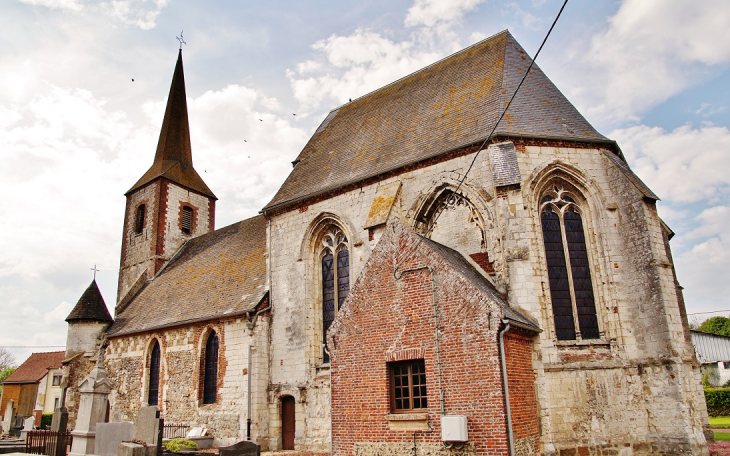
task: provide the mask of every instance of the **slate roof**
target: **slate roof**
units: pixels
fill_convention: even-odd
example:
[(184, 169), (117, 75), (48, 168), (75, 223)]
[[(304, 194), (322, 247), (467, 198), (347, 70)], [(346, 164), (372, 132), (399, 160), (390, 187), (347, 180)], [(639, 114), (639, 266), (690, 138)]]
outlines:
[[(313, 196), (485, 140), (528, 67), (531, 59), (510, 33), (506, 30), (414, 73), (331, 111), (301, 152), (290, 175), (264, 211)], [(496, 136), (512, 136), (584, 141), (614, 144), (594, 129), (535, 64), (507, 113), (495, 131)]]
[(457, 251), (425, 237), (419, 235), (423, 240), (427, 244), (446, 260), (467, 280), (496, 302), (503, 308), (505, 317), (523, 327), (537, 331), (541, 331), (539, 325), (531, 319), (525, 316), (508, 305), (490, 282), (467, 261), (462, 254)]
[(65, 351), (54, 352), (32, 353), (28, 359), (24, 362), (9, 376), (4, 380), (3, 384), (20, 383), (37, 383), (45, 376), (50, 368), (62, 368), (61, 363), (65, 357)]
[(82, 320), (104, 322), (112, 322), (113, 320), (109, 312), (96, 282), (94, 279), (85, 291), (71, 312), (64, 321), (70, 322)]
[(168, 97), (167, 104), (154, 161), (152, 166), (126, 194), (127, 195), (158, 178), (163, 177), (206, 196), (217, 199), (193, 167), (187, 107), (182, 55), (182, 51), (180, 49)]
[(221, 317), (240, 315), (256, 307), (266, 295), (266, 221), (264, 216), (256, 216), (190, 240), (182, 247), (156, 276), (146, 284), (118, 314), (114, 323), (108, 331), (110, 337), (147, 331), (160, 328)]
[(691, 339), (698, 361), (703, 364), (719, 362), (725, 362), (730, 361), (730, 337), (703, 332), (695, 330), (691, 330)]

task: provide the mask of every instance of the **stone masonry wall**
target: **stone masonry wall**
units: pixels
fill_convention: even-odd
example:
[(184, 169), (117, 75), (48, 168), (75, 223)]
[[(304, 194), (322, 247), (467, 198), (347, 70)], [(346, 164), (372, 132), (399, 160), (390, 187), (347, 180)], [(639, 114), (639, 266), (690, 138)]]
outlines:
[[(259, 317), (252, 333), (248, 328), (246, 317), (215, 320), (139, 334), (111, 338), (105, 361), (108, 376), (116, 381), (110, 399), (113, 421), (133, 421), (140, 407), (147, 402), (150, 352), (155, 340), (160, 343), (161, 353), (159, 409), (166, 423), (181, 423), (208, 428), (217, 445), (228, 445), (246, 438), (246, 423), (248, 368), (248, 346), (252, 345), (252, 434), (252, 441), (268, 435), (268, 422), (266, 402), (267, 370), (261, 367), (266, 366), (268, 338), (268, 318)], [(201, 376), (206, 341), (211, 331), (215, 331), (219, 340), (217, 403), (203, 405)]]
[[(483, 249), (493, 263), (495, 284), (506, 293), (511, 306), (534, 317), (543, 330), (535, 344), (534, 363), (540, 419), (540, 451), (550, 453), (585, 438), (579, 432), (562, 440), (571, 426), (585, 426), (593, 421), (592, 408), (581, 399), (592, 395), (589, 383), (562, 383), (579, 371), (606, 385), (626, 370), (641, 366), (672, 365), (670, 377), (650, 370), (648, 380), (677, 407), (687, 408), (687, 418), (673, 422), (662, 435), (685, 440), (697, 455), (706, 450), (701, 432), (705, 413), (696, 382), (698, 375), (684, 334), (676, 287), (655, 207), (600, 150), (586, 145), (544, 141), (517, 141), (517, 159), (522, 179), (521, 186), (494, 189), (488, 154), (482, 151), (460, 191), (479, 215), (483, 228)], [(453, 154), (446, 160), (369, 181), (347, 192), (308, 202), (271, 217), (272, 314), (271, 377), (274, 391), (288, 391), (297, 398), (306, 391), (306, 402), (297, 402), (297, 417), (302, 416), (306, 429), (297, 428), (297, 448), (315, 450), (328, 449), (326, 411), (313, 404), (328, 404), (327, 378), (329, 366), (322, 364), (321, 295), (317, 249), (311, 242), (317, 224), (328, 217), (348, 234), (351, 284), (362, 272), (363, 265), (381, 236), (384, 228), (363, 229), (378, 187), (401, 181), (402, 188), (390, 214), (419, 229), (428, 223), (425, 211), (441, 189), (455, 188), (474, 156)], [(539, 193), (555, 182), (571, 186), (583, 196), (581, 204), (601, 338), (589, 341), (556, 341), (539, 216)], [(588, 445), (595, 449), (610, 442), (667, 440), (639, 427), (628, 431), (621, 424), (637, 416), (661, 415), (665, 402), (650, 398), (638, 409), (626, 409), (608, 388), (604, 391), (615, 421), (598, 421), (604, 431)], [(462, 216), (445, 216), (435, 231), (441, 241), (463, 253), (474, 248), (474, 240), (458, 241), (471, 221), (461, 221)], [(270, 394), (271, 428), (280, 425), (276, 413), (279, 396)], [(568, 423), (560, 417), (575, 414), (575, 423)], [(577, 399), (565, 403), (563, 392)]]
[[(120, 271), (117, 301), (124, 299), (143, 273), (147, 274), (145, 280), (152, 278), (187, 240), (214, 230), (215, 201), (210, 198), (191, 191), (165, 179), (158, 179), (127, 196), (123, 234)], [(193, 208), (192, 234), (184, 234), (181, 230), (181, 215), (183, 204)], [(137, 208), (142, 204), (146, 206), (144, 227), (138, 235), (135, 230)]]

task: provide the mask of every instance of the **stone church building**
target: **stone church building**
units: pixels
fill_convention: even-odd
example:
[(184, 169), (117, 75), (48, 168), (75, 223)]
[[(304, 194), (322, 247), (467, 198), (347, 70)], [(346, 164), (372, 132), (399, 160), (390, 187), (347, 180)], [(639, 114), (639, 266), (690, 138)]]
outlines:
[(109, 398), (111, 421), (133, 420), (142, 404), (156, 404), (166, 422), (205, 426), (220, 445), (250, 438), (266, 449), (332, 453), (338, 455), (503, 455), (708, 454), (705, 437), (709, 424), (680, 287), (676, 279), (669, 244), (672, 232), (657, 215), (657, 197), (629, 168), (618, 144), (596, 131), (535, 64), (500, 122), (501, 115), (532, 60), (507, 30), (331, 111), (293, 162), (291, 173), (261, 215), (215, 230), (215, 196), (193, 167), (181, 53), (177, 61), (153, 166), (127, 191), (117, 300), (113, 317), (101, 311), (104, 302), (94, 282), (70, 316), (66, 366), (71, 385), (66, 401), (72, 413), (79, 404), (74, 387), (99, 358), (114, 386)]

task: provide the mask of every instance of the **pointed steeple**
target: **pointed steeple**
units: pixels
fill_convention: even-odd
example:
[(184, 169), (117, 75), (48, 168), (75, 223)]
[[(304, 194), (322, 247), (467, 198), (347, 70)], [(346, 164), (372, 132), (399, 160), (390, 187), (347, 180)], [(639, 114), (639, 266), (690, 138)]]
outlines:
[(180, 50), (176, 64), (154, 161), (153, 165), (126, 194), (130, 193), (156, 179), (162, 177), (209, 197), (217, 199), (193, 167), (190, 137), (182, 56), (182, 50)]
[(74, 308), (65, 321), (70, 322), (81, 320), (103, 322), (114, 322), (108, 310), (95, 279), (92, 282), (82, 295)]

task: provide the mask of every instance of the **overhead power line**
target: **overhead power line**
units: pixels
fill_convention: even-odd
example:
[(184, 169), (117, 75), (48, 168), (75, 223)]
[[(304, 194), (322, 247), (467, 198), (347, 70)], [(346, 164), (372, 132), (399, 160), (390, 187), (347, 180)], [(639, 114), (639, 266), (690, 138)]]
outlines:
[[(491, 139), (498, 126), (504, 117), (531, 70), (533, 66), (562, 13), (569, 0), (565, 0), (547, 33), (529, 65), (524, 75), (509, 101), (497, 120), (489, 134), (482, 142), (474, 156), (470, 164), (453, 193), (457, 194), (473, 167), (480, 153)], [(396, 273), (399, 268), (417, 249), (423, 239), (419, 239), (419, 241), (413, 249), (400, 261), (396, 267)], [(443, 211), (436, 212), (432, 225), (436, 223)]]

